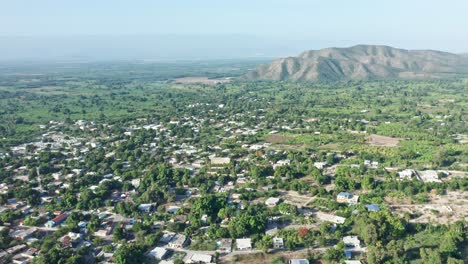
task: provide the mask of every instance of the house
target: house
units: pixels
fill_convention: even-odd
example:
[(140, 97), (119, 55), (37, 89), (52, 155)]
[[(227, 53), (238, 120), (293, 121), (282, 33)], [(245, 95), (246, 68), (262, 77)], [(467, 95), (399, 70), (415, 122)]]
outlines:
[(208, 215), (207, 214), (203, 214), (205, 215), (202, 215), (201, 220), (202, 223), (206, 224), (208, 219)]
[(78, 227), (81, 228), (86, 228), (86, 227), (88, 223), (87, 221), (81, 221), (78, 223)]
[(210, 161), (212, 165), (226, 165), (230, 163), (230, 158), (226, 157), (210, 157)]
[(166, 211), (167, 213), (171, 214), (175, 214), (179, 211), (180, 207), (178, 206), (169, 206)]
[(415, 175), (415, 171), (411, 169), (405, 169), (405, 170), (398, 172), (399, 177), (401, 180), (405, 180), (406, 179), (411, 180), (413, 175)]
[(360, 248), (360, 243), (361, 243), (357, 236), (344, 236), (342, 240), (344, 243), (346, 247), (351, 248)]
[(175, 235), (169, 243), (168, 246), (172, 248), (183, 249), (187, 242), (187, 237), (184, 235), (177, 234), (179, 235)]
[(212, 256), (207, 254), (202, 254), (196, 253), (189, 257), (189, 263), (211, 263), (212, 259)]
[(173, 233), (164, 233), (162, 237), (160, 238), (159, 243), (163, 244), (167, 244), (174, 238), (175, 234)]
[(372, 204), (366, 204), (365, 207), (366, 207), (368, 211), (372, 212), (376, 212), (380, 211), (380, 209), (378, 205)]
[(265, 202), (266, 205), (270, 207), (274, 207), (275, 206), (279, 203), (280, 199), (275, 197), (272, 197), (268, 198)]
[(289, 264), (309, 264), (309, 261), (306, 259), (291, 259), (290, 261), (289, 259)]
[(9, 234), (9, 236), (17, 240), (21, 240), (19, 241), (25, 240), (31, 237), (37, 230), (36, 228), (31, 228), (27, 229), (22, 229), (14, 231)]
[(230, 253), (232, 250), (232, 239), (221, 239), (216, 242), (217, 244), (217, 251), (223, 253)]
[(102, 229), (100, 229), (95, 232), (94, 231), (94, 236), (101, 237), (105, 237), (111, 234), (110, 233), (107, 229), (100, 228)]
[(252, 248), (251, 239), (249, 238), (245, 238), (243, 239), (236, 239), (236, 242), (237, 250), (241, 250), (242, 251), (247, 250), (251, 250)]
[(72, 241), (72, 242), (79, 241), (83, 238), (83, 235), (81, 233), (69, 232), (68, 235)]
[(273, 239), (273, 248), (278, 249), (282, 248), (284, 247), (284, 243), (283, 238), (275, 237)]
[(138, 210), (142, 212), (149, 213), (151, 211), (152, 205), (153, 204), (142, 204), (138, 205)]
[(314, 168), (315, 167), (318, 169), (324, 169), (327, 164), (326, 162), (315, 162), (314, 164)]
[(345, 260), (345, 264), (361, 264), (361, 261), (357, 260)]
[(346, 218), (325, 213), (321, 212), (317, 212), (315, 215), (318, 219), (322, 221), (329, 222), (336, 224), (342, 224), (345, 222)]
[(61, 224), (62, 223), (68, 218), (68, 214), (66, 213), (62, 213), (64, 214), (61, 214), (51, 220), (48, 221), (45, 225), (45, 227), (50, 228), (52, 228), (56, 226)]
[(425, 182), (441, 182), (440, 178), (439, 180), (439, 176), (437, 172), (438, 171), (432, 170), (426, 170), (422, 171), (418, 171), (419, 176), (422, 181)]
[(374, 169), (378, 168), (379, 163), (375, 161), (367, 160), (365, 160), (364, 163), (365, 166), (369, 168), (374, 168)]
[(340, 192), (337, 196), (336, 201), (342, 203), (348, 203), (353, 204), (358, 202), (359, 196), (351, 194), (352, 193), (344, 192)]
[(162, 247), (156, 247), (150, 251), (147, 255), (154, 258), (158, 260), (161, 260), (165, 258), (168, 252), (168, 250)]
[(19, 244), (21, 245), (17, 245), (9, 248), (5, 250), (8, 254), (15, 254), (24, 250), (27, 246), (23, 244)]

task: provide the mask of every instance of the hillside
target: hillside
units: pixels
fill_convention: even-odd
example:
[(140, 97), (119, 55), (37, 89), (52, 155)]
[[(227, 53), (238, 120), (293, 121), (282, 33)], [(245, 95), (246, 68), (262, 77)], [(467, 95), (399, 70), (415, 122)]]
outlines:
[(409, 79), (450, 77), (468, 73), (468, 59), (462, 56), (445, 52), (429, 50), (407, 50), (394, 48), (387, 46), (365, 45), (359, 45), (347, 48), (329, 48), (304, 52), (295, 57), (282, 58), (274, 61), (270, 64), (262, 65), (247, 74), (246, 78), (252, 80), (283, 80), (306, 81), (327, 81), (404, 78)]

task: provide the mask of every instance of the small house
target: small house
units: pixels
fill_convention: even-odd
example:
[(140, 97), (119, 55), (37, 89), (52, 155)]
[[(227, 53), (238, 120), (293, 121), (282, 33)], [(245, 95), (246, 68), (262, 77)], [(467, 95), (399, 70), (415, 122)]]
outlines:
[(148, 256), (152, 257), (158, 260), (162, 260), (163, 259), (167, 256), (168, 250), (162, 247), (155, 247), (155, 248), (151, 250), (148, 254)]
[(280, 199), (275, 197), (272, 197), (268, 198), (265, 202), (266, 205), (270, 207), (274, 207), (275, 206), (279, 203)]
[(217, 251), (223, 253), (230, 253), (232, 250), (232, 239), (221, 239), (216, 242), (217, 244)]
[(351, 194), (352, 193), (344, 192), (340, 192), (337, 196), (336, 198), (337, 202), (342, 203), (348, 203), (353, 204), (358, 202), (359, 196)]
[(361, 243), (357, 236), (344, 236), (342, 240), (344, 243), (346, 247), (351, 248), (360, 248), (360, 243)]
[(290, 261), (289, 259), (289, 264), (309, 264), (309, 261), (306, 259), (291, 259)]
[(251, 250), (252, 248), (251, 239), (249, 238), (246, 238), (242, 239), (236, 239), (236, 244), (237, 250), (243, 251), (247, 250)]
[(184, 248), (187, 242), (187, 237), (184, 235), (178, 234), (177, 236), (176, 234), (168, 244), (169, 247), (173, 248), (180, 249)]
[(280, 249), (284, 247), (284, 243), (283, 238), (275, 237), (273, 239), (273, 248), (278, 249)]
[(50, 228), (52, 228), (56, 226), (61, 224), (62, 223), (68, 218), (68, 214), (64, 213), (62, 214), (61, 214), (51, 220), (48, 221), (45, 225), (45, 227)]
[(202, 254), (196, 253), (189, 257), (189, 263), (211, 263), (212, 259), (212, 256), (207, 254)]
[(366, 207), (368, 211), (372, 212), (376, 212), (380, 211), (380, 209), (378, 205), (374, 204), (366, 204), (365, 207)]

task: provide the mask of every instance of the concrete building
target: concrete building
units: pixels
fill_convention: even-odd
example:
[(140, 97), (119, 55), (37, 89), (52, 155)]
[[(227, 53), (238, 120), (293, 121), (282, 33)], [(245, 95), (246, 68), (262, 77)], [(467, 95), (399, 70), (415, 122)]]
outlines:
[(251, 250), (252, 248), (251, 240), (250, 238), (246, 238), (244, 239), (236, 239), (236, 244), (237, 250), (241, 250), (242, 251), (247, 250)]

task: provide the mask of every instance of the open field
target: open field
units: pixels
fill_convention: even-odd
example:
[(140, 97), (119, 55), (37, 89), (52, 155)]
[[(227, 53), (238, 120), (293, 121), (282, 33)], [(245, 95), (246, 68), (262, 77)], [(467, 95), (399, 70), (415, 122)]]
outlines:
[(402, 139), (390, 137), (377, 135), (375, 134), (371, 134), (366, 144), (372, 146), (379, 146), (392, 147), (396, 147), (400, 141)]
[(289, 138), (285, 136), (277, 135), (272, 135), (268, 136), (265, 140), (266, 142), (273, 143), (282, 143), (286, 142)]
[(217, 84), (230, 82), (230, 79), (210, 79), (207, 77), (182, 77), (184, 78), (179, 78), (175, 79), (176, 84), (177, 83), (184, 84), (191, 84), (195, 83), (202, 84), (213, 85)]
[(436, 195), (430, 196), (429, 202), (422, 204), (391, 204), (389, 207), (397, 213), (402, 215), (406, 213), (417, 216), (409, 221), (411, 222), (420, 223), (429, 223), (433, 222), (443, 224), (447, 224), (462, 220), (468, 219), (468, 192), (464, 191), (462, 192), (449, 192), (445, 195)]

